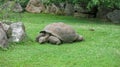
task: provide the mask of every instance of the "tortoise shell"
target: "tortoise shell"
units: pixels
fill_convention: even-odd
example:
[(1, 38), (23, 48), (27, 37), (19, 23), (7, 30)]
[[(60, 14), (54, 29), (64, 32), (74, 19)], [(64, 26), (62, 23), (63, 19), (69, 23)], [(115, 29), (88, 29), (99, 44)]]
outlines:
[(43, 30), (43, 31), (51, 34), (57, 37), (64, 42), (73, 42), (75, 39), (76, 41), (77, 35), (74, 29), (70, 26), (64, 23), (60, 22), (57, 23), (53, 23), (46, 26)]

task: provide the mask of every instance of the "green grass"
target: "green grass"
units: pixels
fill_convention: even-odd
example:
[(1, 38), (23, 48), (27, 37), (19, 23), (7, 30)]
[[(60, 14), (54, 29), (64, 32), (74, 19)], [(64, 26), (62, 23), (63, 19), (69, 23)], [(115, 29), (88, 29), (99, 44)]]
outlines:
[[(22, 23), (23, 21), (26, 27), (26, 31), (28, 35), (29, 38), (33, 40), (33, 41), (34, 42), (30, 41), (14, 44), (13, 46), (11, 43), (11, 47), (6, 51), (4, 51), (0, 50), (0, 67), (120, 67), (120, 26), (118, 25), (113, 24), (97, 20), (90, 19), (78, 18), (63, 16), (59, 16), (43, 14), (33, 14), (25, 13), (23, 14)], [(54, 22), (65, 22), (65, 23), (70, 25), (75, 29), (77, 33), (81, 34), (84, 38), (86, 40), (82, 42), (70, 43), (63, 44), (59, 46), (57, 45), (52, 45), (47, 43), (45, 44), (39, 44), (34, 41), (35, 39), (35, 38), (39, 32), (41, 30), (48, 24)], [(95, 31), (91, 31), (88, 29), (93, 28), (95, 29)]]

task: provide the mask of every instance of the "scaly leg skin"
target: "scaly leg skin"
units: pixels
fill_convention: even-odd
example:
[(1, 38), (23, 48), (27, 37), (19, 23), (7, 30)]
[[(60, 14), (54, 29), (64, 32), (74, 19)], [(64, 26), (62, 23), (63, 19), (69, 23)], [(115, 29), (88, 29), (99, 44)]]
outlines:
[(40, 44), (45, 43), (46, 42), (46, 38), (47, 37), (43, 36), (39, 38), (38, 41)]
[(61, 43), (60, 39), (58, 39), (58, 38), (54, 36), (50, 36), (48, 39), (48, 42), (52, 44), (60, 45)]
[(43, 36), (39, 37), (39, 41), (37, 41), (41, 44), (47, 42), (50, 35), (49, 33), (45, 33), (45, 36)]

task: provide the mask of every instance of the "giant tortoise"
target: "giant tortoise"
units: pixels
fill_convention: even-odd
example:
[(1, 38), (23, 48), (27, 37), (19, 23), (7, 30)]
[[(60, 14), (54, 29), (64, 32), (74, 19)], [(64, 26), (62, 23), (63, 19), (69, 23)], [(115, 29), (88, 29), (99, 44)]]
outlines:
[(43, 43), (48, 42), (54, 44), (69, 43), (77, 41), (82, 41), (83, 39), (84, 38), (80, 35), (78, 35), (72, 27), (62, 22), (56, 22), (58, 23), (53, 23), (46, 26), (45, 27), (41, 32), (40, 30), (40, 34), (36, 37), (36, 41), (42, 44)]

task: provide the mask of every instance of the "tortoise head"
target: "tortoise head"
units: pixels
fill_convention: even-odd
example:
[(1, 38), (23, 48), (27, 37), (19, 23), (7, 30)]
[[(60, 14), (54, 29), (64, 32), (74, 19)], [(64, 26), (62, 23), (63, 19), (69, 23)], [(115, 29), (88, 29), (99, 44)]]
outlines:
[(36, 41), (40, 43), (44, 43), (47, 42), (48, 38), (50, 35), (50, 34), (43, 31), (44, 32), (40, 32), (40, 34), (36, 37)]

